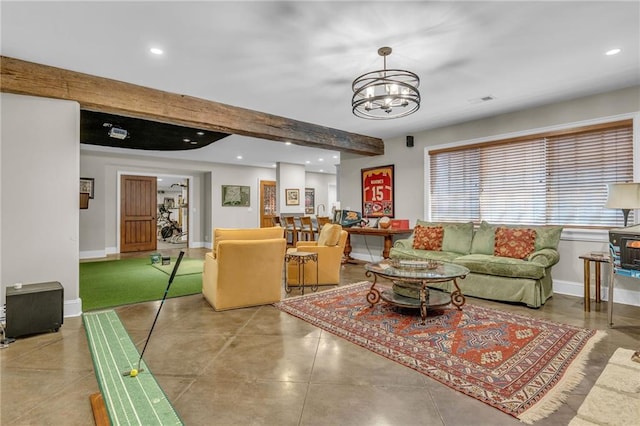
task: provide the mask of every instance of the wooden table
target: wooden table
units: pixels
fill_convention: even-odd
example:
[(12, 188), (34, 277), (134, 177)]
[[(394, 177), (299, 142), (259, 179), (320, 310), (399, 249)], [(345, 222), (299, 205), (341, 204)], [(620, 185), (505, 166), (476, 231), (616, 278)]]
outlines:
[(610, 263), (611, 259), (606, 253), (589, 253), (579, 256), (579, 258), (584, 260), (584, 275), (583, 279), (584, 285), (584, 312), (590, 312), (590, 274), (590, 266), (591, 262), (595, 262), (595, 302), (601, 302), (601, 263)]
[(344, 258), (343, 263), (347, 263), (356, 261), (349, 256), (352, 250), (352, 248), (350, 241), (350, 237), (352, 234), (361, 235), (370, 235), (382, 237), (384, 238), (384, 244), (382, 256), (385, 259), (389, 258), (389, 253), (393, 243), (393, 235), (407, 235), (413, 232), (411, 229), (395, 229), (389, 228), (385, 229), (361, 227), (345, 227), (344, 230), (348, 232), (348, 234), (344, 250)]

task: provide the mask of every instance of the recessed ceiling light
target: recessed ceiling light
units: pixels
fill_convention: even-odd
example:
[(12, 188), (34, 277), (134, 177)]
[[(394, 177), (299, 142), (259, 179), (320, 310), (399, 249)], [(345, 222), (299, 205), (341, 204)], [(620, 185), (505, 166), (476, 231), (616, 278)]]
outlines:
[(239, 154), (236, 158), (239, 160), (241, 160), (243, 157), (240, 155)]
[(190, 144), (195, 145), (199, 144), (198, 143), (197, 141), (191, 141)]
[(149, 51), (153, 54), (158, 55), (162, 55), (164, 53), (162, 49), (155, 47), (151, 47)]
[(183, 141), (184, 142), (189, 143), (187, 142), (191, 142), (191, 140), (187, 138), (184, 138)]
[(157, 178), (158, 183), (159, 182), (163, 180), (162, 178)]
[(310, 162), (311, 161), (307, 160), (306, 159), (305, 164), (310, 164)]
[(319, 158), (318, 160), (319, 162), (323, 162), (325, 160), (323, 158)]
[(621, 49), (619, 48), (613, 48), (615, 49), (608, 50), (605, 54), (609, 56), (614, 55), (615, 55), (621, 52)]
[(322, 169), (318, 170), (321, 172), (324, 172), (324, 170)]
[(290, 145), (293, 143), (289, 142), (285, 142), (285, 145)]
[(337, 155), (333, 155), (333, 159), (338, 159), (338, 156)]
[(199, 136), (203, 136), (204, 134), (204, 132), (200, 131), (198, 131), (197, 134)]

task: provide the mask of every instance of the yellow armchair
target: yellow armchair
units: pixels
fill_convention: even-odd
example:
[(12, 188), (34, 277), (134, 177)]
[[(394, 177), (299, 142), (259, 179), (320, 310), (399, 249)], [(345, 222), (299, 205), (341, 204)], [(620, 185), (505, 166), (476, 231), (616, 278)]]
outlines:
[[(340, 283), (340, 275), (345, 244), (348, 235), (339, 224), (325, 224), (322, 229), (316, 241), (298, 241), (295, 248), (288, 248), (287, 253), (298, 251), (303, 252), (318, 253), (317, 281), (319, 285), (336, 285)], [(302, 278), (298, 276), (298, 266), (296, 262), (292, 262), (287, 265), (287, 284), (290, 286), (299, 286)], [(309, 262), (304, 265), (304, 273), (305, 285), (309, 285), (316, 282), (316, 264), (313, 262)]]
[(282, 275), (286, 245), (283, 228), (278, 227), (270, 228), (240, 229), (230, 229), (218, 228), (214, 230), (213, 250), (206, 254), (202, 278), (202, 294), (207, 301), (216, 311), (275, 303), (281, 300), (282, 290)]

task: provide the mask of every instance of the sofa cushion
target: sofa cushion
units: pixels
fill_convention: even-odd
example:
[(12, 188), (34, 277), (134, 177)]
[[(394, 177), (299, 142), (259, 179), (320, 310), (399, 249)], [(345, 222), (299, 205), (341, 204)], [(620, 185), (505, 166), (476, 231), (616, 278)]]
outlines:
[(542, 279), (545, 275), (545, 268), (542, 264), (519, 259), (481, 254), (471, 254), (456, 258), (453, 262), (469, 269), (471, 273), (475, 273), (505, 277), (516, 278)]
[(528, 228), (517, 228), (497, 227), (495, 234), (494, 256), (499, 256), (520, 259), (526, 259), (535, 249), (536, 230)]
[(441, 226), (444, 232), (442, 246), (442, 251), (453, 252), (463, 254), (469, 254), (471, 249), (471, 242), (472, 242), (474, 226), (472, 222), (464, 223), (432, 222), (423, 221), (419, 219), (416, 222), (416, 226)]
[(412, 248), (417, 249), (438, 251), (442, 251), (443, 233), (443, 228), (439, 226), (433, 226), (435, 227), (417, 225), (414, 230), (414, 235)]
[(340, 225), (336, 224), (326, 223), (322, 228), (318, 236), (317, 245), (322, 246), (334, 246), (338, 245), (342, 228)]
[(536, 230), (535, 250), (538, 251), (547, 248), (557, 250), (563, 228), (560, 226), (540, 226), (538, 227), (531, 227)]
[(495, 242), (495, 231), (496, 227), (483, 220), (473, 236), (470, 253), (475, 254), (480, 254), (493, 255)]

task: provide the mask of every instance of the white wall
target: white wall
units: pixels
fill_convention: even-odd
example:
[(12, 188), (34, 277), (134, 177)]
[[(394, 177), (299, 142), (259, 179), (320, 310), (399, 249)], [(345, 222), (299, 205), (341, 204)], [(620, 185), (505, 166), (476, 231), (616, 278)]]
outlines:
[[(391, 164), (395, 164), (395, 203), (396, 217), (409, 219), (412, 227), (418, 218), (426, 218), (424, 190), (425, 186), (424, 165), (425, 150), (431, 147), (457, 143), (463, 141), (530, 131), (562, 125), (623, 115), (636, 114), (640, 111), (640, 86), (554, 104), (426, 131), (413, 134), (415, 144), (413, 148), (406, 147), (405, 136), (385, 141), (385, 155), (373, 157), (363, 157), (350, 154), (342, 154), (338, 177), (340, 184), (338, 198), (344, 208), (348, 206), (360, 210), (361, 202), (360, 169)], [(565, 232), (559, 247), (561, 261), (553, 270), (555, 292), (583, 296), (583, 265), (578, 255), (592, 251), (605, 251), (608, 233), (604, 230), (599, 232)], [(637, 280), (621, 277), (616, 279), (615, 301), (640, 306), (640, 292)], [(354, 236), (351, 241), (353, 248), (352, 257), (369, 260), (380, 255), (382, 244), (377, 239)], [(640, 138), (640, 128), (636, 123), (635, 137)], [(639, 180), (640, 167), (636, 166), (636, 179)], [(636, 152), (636, 164), (640, 161)]]
[[(81, 173), (85, 176), (95, 178), (96, 194), (94, 200), (90, 200), (89, 209), (83, 211), (81, 219), (80, 236), (81, 258), (103, 257), (109, 254), (119, 252), (118, 240), (119, 176), (123, 174), (140, 174), (153, 176), (164, 175), (188, 176), (190, 183), (189, 206), (189, 247), (206, 247), (210, 245), (212, 226), (237, 227), (255, 227), (258, 223), (258, 179), (274, 180), (274, 169), (231, 166), (181, 160), (166, 160), (141, 156), (98, 153), (83, 150), (81, 157)], [(221, 186), (230, 184), (251, 186), (251, 204), (250, 208), (234, 207), (221, 207)]]
[[(260, 216), (259, 183), (262, 180), (276, 181), (276, 171), (272, 168), (244, 167), (229, 165), (216, 165), (212, 173), (212, 184), (211, 191), (212, 195), (211, 204), (212, 219), (207, 236), (208, 247), (210, 246), (213, 228), (219, 227), (246, 228), (259, 227)], [(250, 187), (250, 207), (222, 206), (222, 185), (241, 185)]]
[(29, 283), (59, 281), (64, 287), (64, 316), (75, 316), (81, 313), (78, 264), (79, 260), (79, 106), (76, 102), (63, 101), (7, 94), (2, 93), (0, 97), (1, 109), (1, 206), (0, 225), (2, 238), (1, 243), (1, 269), (2, 303), (5, 303), (6, 287), (18, 282)]
[[(300, 214), (304, 214), (304, 194), (306, 183), (305, 170), (303, 165), (284, 163), (278, 163), (276, 171), (277, 179), (277, 186), (278, 196), (277, 194), (278, 212), (281, 214), (290, 214), (295, 213)], [(286, 205), (286, 189), (297, 189), (299, 196), (299, 204), (295, 205)]]
[[(335, 185), (336, 181), (336, 176), (331, 174), (317, 173), (306, 173), (305, 180), (305, 188), (313, 188), (315, 191), (315, 195), (314, 216), (318, 209), (319, 204), (324, 206), (324, 217), (330, 214), (329, 200), (329, 185)], [(319, 213), (323, 213), (322, 208)]]

